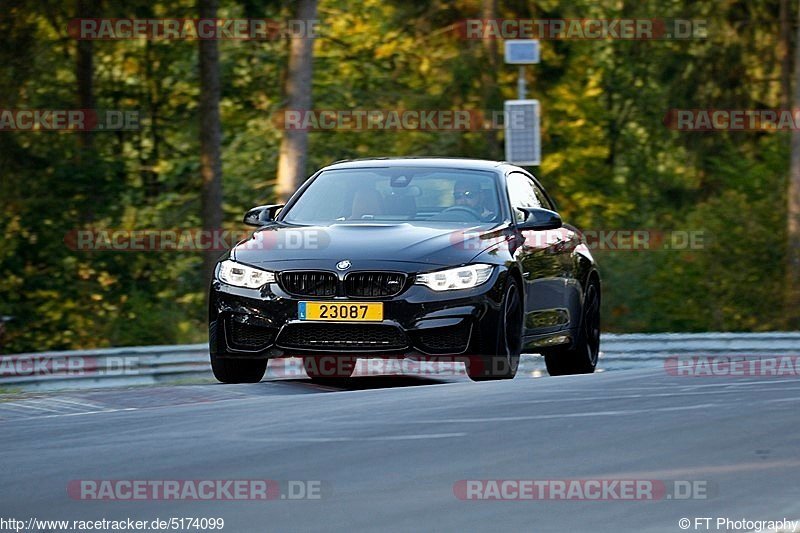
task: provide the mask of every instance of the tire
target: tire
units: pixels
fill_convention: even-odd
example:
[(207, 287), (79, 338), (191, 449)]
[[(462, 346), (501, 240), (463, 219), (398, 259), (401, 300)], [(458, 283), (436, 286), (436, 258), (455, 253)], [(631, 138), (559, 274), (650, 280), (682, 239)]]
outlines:
[(554, 349), (545, 354), (545, 363), (549, 374), (553, 376), (594, 373), (596, 367), (599, 353), (600, 335), (600, 291), (599, 284), (596, 280), (592, 280), (587, 287), (584, 299), (581, 320), (574, 344), (568, 348)]
[(222, 383), (256, 383), (260, 382), (264, 375), (267, 367), (268, 359), (246, 359), (222, 358), (217, 355), (211, 355), (211, 361), (212, 369), (215, 377)]
[(489, 344), (487, 352), (475, 357), (470, 357), (467, 363), (467, 374), (474, 381), (480, 381), (500, 379), (510, 379), (515, 376), (518, 368), (522, 345), (523, 317), (523, 303), (519, 284), (513, 276), (509, 275), (505, 293), (501, 303), (501, 317), (496, 337)]
[(217, 343), (217, 321), (210, 323), (209, 332), (210, 360), (213, 373), (216, 379), (221, 382), (229, 384), (236, 383), (255, 383), (260, 382), (266, 371), (268, 359), (244, 359), (225, 357), (226, 352), (221, 352)]
[(358, 358), (351, 356), (321, 355), (322, 356), (309, 356), (303, 357), (303, 365), (307, 375), (312, 381), (320, 383), (343, 379), (348, 379), (352, 377)]

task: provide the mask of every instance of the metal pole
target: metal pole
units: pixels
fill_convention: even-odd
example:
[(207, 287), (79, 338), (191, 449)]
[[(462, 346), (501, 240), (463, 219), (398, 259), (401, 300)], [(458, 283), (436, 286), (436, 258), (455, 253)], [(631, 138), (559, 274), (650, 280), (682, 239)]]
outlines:
[(526, 97), (526, 90), (525, 73), (525, 69), (524, 65), (520, 65), (518, 72), (518, 99), (523, 101)]

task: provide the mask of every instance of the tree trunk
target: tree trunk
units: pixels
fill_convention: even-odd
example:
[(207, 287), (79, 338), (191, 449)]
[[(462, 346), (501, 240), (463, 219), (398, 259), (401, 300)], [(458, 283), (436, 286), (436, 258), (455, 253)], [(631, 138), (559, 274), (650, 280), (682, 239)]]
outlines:
[[(504, 109), (500, 91), (497, 84), (499, 56), (497, 39), (482, 39), (485, 56), (487, 60), (487, 66), (482, 72), (481, 78), (483, 89), (483, 96), (484, 110), (489, 117), (493, 111)], [(487, 151), (487, 158), (492, 159), (502, 159), (502, 144), (498, 137), (498, 131), (489, 129), (484, 132)], [(482, 19), (491, 20), (497, 19), (497, 0), (482, 0)]]
[[(77, 84), (78, 102), (79, 109), (86, 110), (93, 110), (95, 106), (93, 91), (93, 42), (89, 40), (78, 40), (76, 46), (76, 58), (75, 71)], [(92, 168), (95, 155), (93, 148), (93, 131), (80, 131), (77, 136), (77, 149), (74, 159), (77, 166), (82, 169)], [(102, 199), (97, 188), (93, 187), (88, 193), (91, 199), (86, 209), (81, 211), (81, 220), (84, 224), (95, 220), (95, 206), (102, 206)], [(91, 13), (92, 3), (88, 0), (78, 0), (76, 10), (78, 18), (86, 18), (98, 15)]]
[(783, 109), (788, 109), (792, 104), (791, 84), (792, 68), (792, 48), (791, 46), (792, 36), (791, 13), (789, 7), (789, 0), (780, 0), (779, 10), (780, 28), (780, 36), (778, 50), (779, 55), (781, 76), (780, 75), (781, 91), (781, 95), (780, 104)]
[[(219, 109), (220, 94), (219, 57), (216, 40), (199, 40), (200, 93), (199, 103), (200, 125), (200, 170), (202, 179), (201, 200), (202, 229), (206, 231), (218, 231), (222, 224), (222, 179), (220, 147), (221, 143), (221, 129)], [(205, 251), (203, 255), (203, 267), (202, 271), (204, 288), (208, 285), (213, 275), (213, 270), (217, 259), (220, 255), (220, 251)], [(217, 18), (217, 0), (198, 0), (197, 5), (200, 18)], [(207, 242), (213, 242), (212, 238)]]
[(155, 202), (161, 191), (161, 185), (159, 181), (159, 174), (156, 169), (160, 158), (161, 135), (159, 127), (162, 98), (160, 93), (161, 89), (161, 82), (156, 73), (156, 67), (158, 60), (152, 41), (145, 42), (146, 104), (150, 117), (150, 143), (151, 147), (148, 154), (141, 153), (141, 175), (146, 199)]
[[(288, 110), (311, 110), (312, 102), (312, 67), (314, 39), (308, 34), (307, 36), (295, 36), (291, 37), (288, 71), (285, 89)], [(308, 130), (287, 130), (283, 132), (278, 165), (277, 186), (277, 195), (280, 202), (285, 202), (305, 180), (308, 145)], [(317, 0), (297, 0), (293, 7), (292, 18), (309, 21), (316, 18), (317, 10)]]
[[(94, 108), (93, 87), (93, 41), (89, 40), (78, 40), (77, 45), (76, 68), (76, 76), (77, 80), (79, 105), (80, 109), (90, 110)], [(86, 151), (91, 150), (93, 140), (92, 133), (88, 131), (84, 131), (79, 134), (79, 144), (81, 151)], [(77, 7), (78, 17), (90, 17), (89, 10), (91, 3), (87, 0), (79, 0)]]
[[(794, 129), (792, 133), (791, 148), (791, 163), (787, 199), (787, 298), (785, 312), (788, 327), (792, 329), (800, 329), (800, 131)], [(793, 104), (793, 109), (800, 109), (800, 54), (800, 5), (798, 11), (798, 20), (797, 39), (795, 43), (795, 80)]]

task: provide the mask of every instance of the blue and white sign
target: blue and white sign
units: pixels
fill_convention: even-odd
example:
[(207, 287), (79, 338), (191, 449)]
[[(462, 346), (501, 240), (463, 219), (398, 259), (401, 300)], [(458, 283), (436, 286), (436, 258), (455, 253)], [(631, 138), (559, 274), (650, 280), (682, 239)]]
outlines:
[(529, 40), (506, 40), (504, 49), (505, 53), (505, 62), (508, 64), (515, 64), (522, 65), (539, 63), (540, 59), (539, 48), (539, 41), (534, 38)]

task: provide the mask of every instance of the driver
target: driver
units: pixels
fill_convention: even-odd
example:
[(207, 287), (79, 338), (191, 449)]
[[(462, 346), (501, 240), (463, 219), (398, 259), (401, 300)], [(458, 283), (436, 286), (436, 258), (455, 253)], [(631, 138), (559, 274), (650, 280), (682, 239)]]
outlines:
[(455, 182), (453, 195), (454, 197), (454, 205), (469, 208), (478, 214), (482, 220), (488, 220), (494, 217), (495, 213), (487, 209), (482, 204), (482, 194), (479, 182), (473, 179), (462, 178)]

